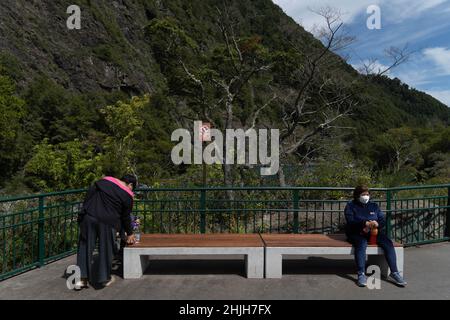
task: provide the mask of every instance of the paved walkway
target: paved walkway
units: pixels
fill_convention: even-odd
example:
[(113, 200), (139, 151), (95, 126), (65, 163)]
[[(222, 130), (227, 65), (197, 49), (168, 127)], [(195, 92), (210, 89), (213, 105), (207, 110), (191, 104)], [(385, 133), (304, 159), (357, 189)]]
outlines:
[(153, 262), (150, 268), (140, 280), (124, 280), (119, 276), (111, 287), (100, 289), (91, 288), (77, 292), (67, 289), (64, 274), (66, 267), (76, 262), (74, 256), (49, 264), (43, 268), (34, 270), (0, 282), (0, 299), (211, 299), (362, 299), (450, 299), (450, 279), (449, 275), (450, 257), (450, 243), (441, 243), (405, 249), (405, 278), (409, 283), (406, 288), (400, 288), (387, 281), (382, 281), (381, 290), (372, 290), (357, 287), (355, 283), (354, 264), (353, 260), (347, 259), (342, 260), (319, 258), (312, 258), (301, 260), (289, 260), (284, 262), (283, 266), (285, 274), (282, 279), (245, 279), (243, 261), (229, 260), (199, 261), (192, 260), (188, 261), (158, 260)]

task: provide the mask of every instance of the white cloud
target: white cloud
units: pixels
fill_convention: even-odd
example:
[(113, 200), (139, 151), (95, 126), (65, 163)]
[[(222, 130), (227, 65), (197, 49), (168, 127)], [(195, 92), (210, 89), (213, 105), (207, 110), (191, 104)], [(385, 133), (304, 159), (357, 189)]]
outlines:
[[(365, 74), (366, 73), (365, 66), (367, 66), (369, 70), (367, 70), (368, 72), (372, 74), (376, 74), (380, 73), (389, 68), (389, 66), (383, 64), (378, 61), (371, 61), (367, 59), (363, 61), (358, 63), (352, 64), (352, 65), (355, 69), (361, 73)], [(390, 76), (390, 71), (389, 71), (385, 73), (385, 75)]]
[(395, 23), (399, 23), (410, 18), (413, 18), (422, 14), (426, 11), (434, 8), (442, 4), (447, 2), (449, 0), (400, 0), (392, 1), (382, 0), (382, 9), (388, 11), (386, 17), (388, 21)]
[(273, 0), (273, 2), (280, 6), (285, 12), (308, 30), (310, 30), (316, 25), (322, 25), (324, 21), (322, 17), (310, 11), (310, 9), (318, 9), (325, 6), (334, 7), (340, 9), (343, 15), (342, 20), (347, 23), (350, 23), (357, 14), (366, 9), (369, 5), (378, 3), (381, 0), (362, 0), (358, 1), (350, 0), (341, 0), (337, 5), (335, 1), (327, 0)]
[(420, 88), (422, 86), (427, 85), (433, 82), (433, 79), (432, 79), (427, 71), (423, 69), (419, 68), (410, 68), (409, 70), (395, 71), (393, 72), (395, 77), (399, 78), (402, 82), (407, 84), (412, 87), (416, 88)]
[(433, 8), (442, 4), (448, 1), (446, 0), (429, 0), (425, 1), (421, 1), (421, 2), (418, 8), (419, 11), (423, 11), (428, 9)]
[(426, 92), (435, 98), (439, 100), (443, 103), (450, 107), (450, 90), (427, 90)]
[[(292, 17), (299, 23), (303, 25), (307, 30), (311, 30), (315, 24), (318, 25), (323, 25), (323, 18), (311, 12), (308, 8), (319, 8), (325, 6), (335, 7), (341, 10), (344, 15), (342, 20), (346, 23), (351, 23), (358, 14), (365, 13), (368, 5), (379, 5), (381, 9), (382, 19), (394, 23), (400, 23), (409, 18), (412, 18), (422, 14), (426, 11), (437, 7), (445, 3), (449, 3), (450, 0), (385, 0), (342, 0), (338, 1), (324, 0), (273, 0), (273, 2), (280, 6), (286, 13)], [(442, 10), (450, 10), (450, 8), (445, 8)]]
[[(422, 39), (426, 39), (433, 35), (439, 34), (446, 38), (445, 33), (450, 26), (448, 15), (450, 11), (450, 0), (342, 0), (272, 0), (277, 4), (290, 16), (303, 26), (307, 30), (312, 31), (315, 25), (323, 25), (323, 18), (309, 10), (316, 9), (326, 6), (334, 7), (340, 9), (343, 14), (342, 20), (348, 25), (356, 22), (365, 24), (364, 20), (359, 22), (360, 17), (366, 15), (366, 10), (369, 5), (379, 5), (381, 9), (382, 28), (386, 25), (390, 25), (389, 32), (381, 34), (364, 34), (364, 43), (359, 45), (356, 55), (366, 59), (372, 51), (372, 57), (377, 56), (373, 54), (374, 48), (385, 48), (389, 46), (407, 43), (414, 43), (416, 48)], [(426, 92), (446, 104), (450, 107), (450, 92), (445, 85), (449, 81), (450, 71), (450, 47), (444, 47), (440, 44), (423, 50), (408, 64), (392, 70), (387, 74), (390, 78), (397, 77), (410, 86)], [(381, 62), (375, 64), (373, 72), (386, 69), (384, 60), (380, 58)], [(355, 62), (353, 66), (357, 69), (363, 64)]]
[(434, 48), (427, 48), (423, 50), (423, 53), (427, 59), (431, 60), (439, 69), (443, 73), (441, 74), (450, 75), (450, 49), (449, 49), (442, 47), (436, 47)]

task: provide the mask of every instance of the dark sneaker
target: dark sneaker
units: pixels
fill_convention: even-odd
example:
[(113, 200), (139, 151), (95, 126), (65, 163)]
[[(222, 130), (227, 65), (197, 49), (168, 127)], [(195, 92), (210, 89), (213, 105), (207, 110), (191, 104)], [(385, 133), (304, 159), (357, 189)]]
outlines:
[(367, 278), (365, 274), (363, 273), (359, 274), (358, 273), (358, 278), (357, 285), (360, 287), (366, 287), (367, 285)]
[(400, 286), (404, 287), (408, 284), (407, 283), (400, 274), (399, 272), (394, 272), (389, 275), (390, 279), (396, 284)]

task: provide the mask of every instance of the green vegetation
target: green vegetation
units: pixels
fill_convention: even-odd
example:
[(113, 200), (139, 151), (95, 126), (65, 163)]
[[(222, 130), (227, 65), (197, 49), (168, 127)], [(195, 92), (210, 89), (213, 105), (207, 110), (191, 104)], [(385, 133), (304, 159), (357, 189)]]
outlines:
[(101, 154), (94, 155), (92, 148), (83, 144), (77, 140), (61, 143), (54, 145), (49, 144), (46, 138), (42, 143), (36, 146), (33, 151), (33, 156), (27, 163), (24, 170), (28, 182), (34, 189), (43, 190), (49, 192), (53, 190), (63, 190), (69, 186), (72, 188), (83, 188), (94, 180), (102, 177)]
[[(97, 28), (86, 38), (80, 35), (81, 50), (70, 51), (70, 45), (61, 40), (56, 46), (43, 33), (35, 32), (32, 39), (48, 59), (49, 70), (45, 70), (5, 50), (0, 53), (0, 188), (9, 193), (58, 190), (86, 186), (104, 174), (120, 175), (127, 171), (136, 172), (141, 182), (151, 185), (201, 185), (201, 166), (175, 166), (170, 162), (171, 133), (175, 128), (186, 127), (194, 119), (211, 120), (219, 130), (226, 126), (224, 115), (226, 97), (221, 84), (240, 78), (230, 89), (234, 93), (232, 126), (249, 127), (252, 121), (251, 115), (271, 99), (273, 92), (288, 100), (306, 81), (308, 54), (313, 55), (323, 49), (322, 44), (297, 25), (270, 1), (168, 0), (161, 1), (141, 0), (117, 8), (104, 1), (83, 1), (86, 22)], [(319, 110), (333, 97), (344, 94), (352, 97), (351, 113), (337, 122), (335, 129), (321, 132), (282, 160), (287, 184), (341, 186), (364, 182), (374, 186), (388, 186), (417, 183), (442, 183), (450, 181), (450, 111), (445, 105), (425, 94), (410, 88), (398, 80), (380, 76), (360, 76), (339, 57), (329, 53), (308, 88), (304, 111), (311, 113), (297, 133), (306, 134), (321, 122), (312, 112)], [(270, 101), (255, 121), (255, 127), (283, 128), (283, 113), (286, 103), (280, 98)], [(231, 173), (235, 185), (275, 185), (279, 183), (278, 177), (261, 178), (256, 168), (239, 167)], [(227, 13), (226, 24), (235, 25), (236, 43), (223, 41), (223, 27), (218, 22), (218, 11)], [(207, 170), (209, 185), (223, 185), (224, 174), (220, 165)], [(107, 85), (93, 76), (105, 74), (105, 66), (114, 66), (116, 85)], [(13, 35), (9, 35), (12, 43), (18, 42), (17, 47), (24, 45)], [(82, 64), (91, 59), (92, 63), (87, 68)], [(95, 79), (97, 87), (89, 87)], [(138, 74), (137, 80), (127, 80)], [(269, 66), (254, 73), (261, 66)]]
[(24, 101), (16, 96), (15, 87), (14, 83), (9, 77), (0, 75), (0, 155), (0, 175), (4, 176), (13, 170), (22, 155), (15, 152), (15, 148), (16, 144), (21, 143), (23, 138), (21, 132), (21, 123), (25, 116)]

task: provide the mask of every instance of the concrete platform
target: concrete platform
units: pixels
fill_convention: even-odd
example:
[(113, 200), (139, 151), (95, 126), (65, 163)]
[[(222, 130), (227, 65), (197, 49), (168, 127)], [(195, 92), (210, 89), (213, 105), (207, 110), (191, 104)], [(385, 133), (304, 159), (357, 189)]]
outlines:
[(0, 299), (47, 299), (51, 300), (70, 299), (183, 299), (191, 300), (200, 299), (256, 299), (260, 300), (273, 299), (423, 299), (450, 299), (450, 277), (448, 277), (448, 267), (450, 263), (450, 242), (416, 247), (405, 248), (405, 277), (408, 282), (407, 288), (400, 288), (382, 279), (380, 291), (357, 287), (355, 283), (356, 279), (354, 261), (344, 257), (333, 257), (329, 258), (313, 257), (302, 260), (287, 260), (283, 262), (283, 279), (245, 279), (243, 260), (236, 260), (232, 257), (206, 261), (192, 259), (183, 261), (155, 258), (151, 266), (140, 279), (130, 280), (123, 280), (120, 265), (116, 265), (116, 282), (110, 287), (102, 289), (91, 288), (76, 292), (67, 289), (64, 273), (67, 266), (75, 263), (75, 255), (43, 267), (0, 282)]

